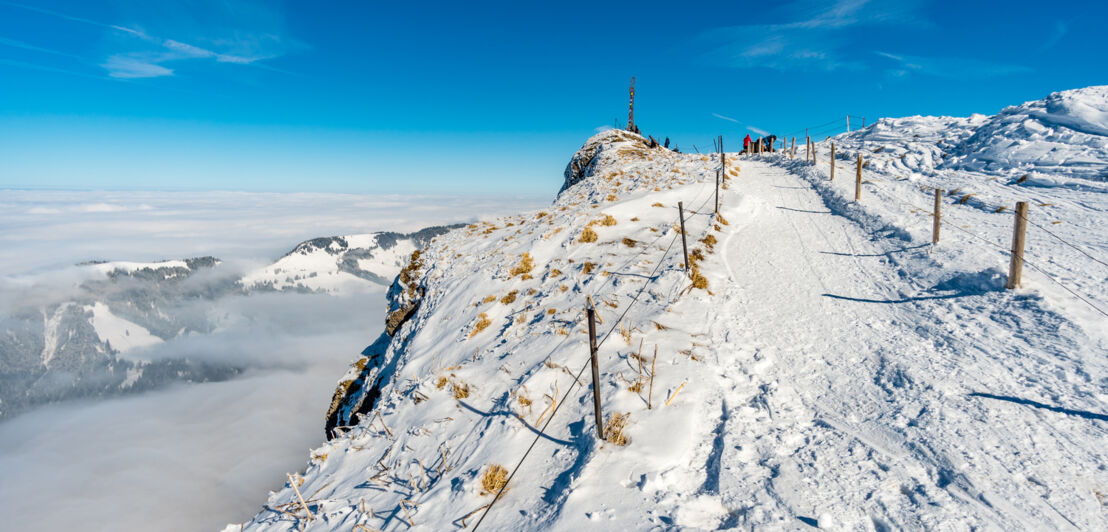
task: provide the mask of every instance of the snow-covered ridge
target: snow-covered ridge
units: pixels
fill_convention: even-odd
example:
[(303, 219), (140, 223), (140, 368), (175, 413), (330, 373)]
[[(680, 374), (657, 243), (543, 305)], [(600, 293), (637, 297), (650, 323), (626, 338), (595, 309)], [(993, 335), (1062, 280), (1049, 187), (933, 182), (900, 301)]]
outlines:
[[(443, 235), (411, 258), (390, 289), (388, 331), (369, 347), (341, 381), (326, 421), (333, 440), (318, 450), (299, 489), (305, 495), (323, 487), (320, 497), (333, 501), (316, 507), (315, 529), (346, 529), (365, 522), (372, 528), (394, 528), (404, 518), (381, 513), (407, 500), (415, 501), (418, 525), (439, 531), (457, 526), (457, 519), (485, 503), (480, 476), (488, 464), (513, 461), (528, 444), (553, 397), (565, 390), (567, 365), (575, 368), (586, 351), (582, 307), (591, 295), (610, 328), (626, 308), (629, 328), (671, 322), (666, 306), (691, 285), (681, 265), (675, 227), (678, 201), (685, 201), (690, 233), (702, 238), (714, 231), (707, 212), (718, 159), (704, 155), (676, 153), (662, 148), (649, 149), (643, 138), (623, 131), (609, 131), (593, 136), (571, 161), (565, 186), (549, 209), (483, 221)], [(513, 507), (532, 509), (522, 517), (515, 511), (499, 512), (492, 528), (541, 528), (559, 523), (559, 509), (569, 495), (569, 481), (538, 475), (515, 479)], [(575, 470), (604, 452), (584, 437), (556, 458), (551, 471)], [(364, 490), (382, 455), (400, 478), (420, 477), (400, 490)], [(605, 347), (605, 375), (616, 379), (615, 362), (626, 356), (627, 343), (617, 333)], [(285, 514), (262, 511), (246, 528), (282, 529), (290, 524)], [(656, 402), (681, 386), (678, 372), (657, 381)], [(605, 390), (614, 408), (628, 409), (633, 398), (616, 385)], [(372, 519), (344, 501), (364, 499), (384, 521)], [(690, 241), (690, 253), (699, 256), (711, 254), (712, 239)], [(290, 485), (271, 497), (270, 507), (284, 504), (296, 495)], [(675, 418), (660, 414), (642, 430), (659, 430)], [(389, 438), (369, 413), (378, 411), (393, 434)], [(688, 349), (687, 335), (678, 333), (674, 339)], [(554, 438), (575, 438), (559, 428)], [(568, 424), (579, 413), (561, 415)]]
[(202, 268), (211, 268), (219, 265), (221, 261), (214, 257), (207, 256), (185, 259), (178, 259), (149, 262), (121, 261), (93, 261), (82, 263), (77, 265), (109, 276), (122, 275), (128, 275), (133, 276), (137, 274), (150, 275), (164, 279), (168, 279), (176, 277), (185, 277)]
[(317, 238), (303, 242), (272, 264), (244, 275), (240, 283), (247, 290), (269, 289), (278, 290), (294, 289), (327, 292), (340, 292), (350, 290), (365, 290), (389, 284), (408, 260), (411, 253), (437, 236), (459, 226), (432, 227), (408, 234), (385, 232)]

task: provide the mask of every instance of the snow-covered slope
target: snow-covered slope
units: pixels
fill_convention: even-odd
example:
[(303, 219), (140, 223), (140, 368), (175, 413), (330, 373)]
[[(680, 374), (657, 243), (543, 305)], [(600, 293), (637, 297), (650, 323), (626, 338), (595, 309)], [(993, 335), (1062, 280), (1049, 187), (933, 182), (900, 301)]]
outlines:
[[(711, 213), (717, 159), (648, 148), (640, 137), (616, 130), (587, 140), (566, 169), (566, 183), (553, 205), (546, 210), (490, 220), (442, 236), (410, 259), (390, 289), (387, 332), (369, 346), (341, 380), (327, 415), (328, 442), (313, 450), (307, 468), (271, 496), (246, 530), (471, 529), (488, 508), (481, 529), (802, 529), (1103, 529), (1107, 504), (1108, 321), (1067, 289), (1105, 307), (1108, 273), (1093, 257), (1108, 255), (1100, 227), (1108, 218), (1108, 203), (1099, 180), (1070, 176), (1062, 187), (1006, 176), (1007, 170), (970, 171), (947, 167), (948, 155), (990, 117), (892, 119), (836, 139), (839, 175), (830, 182), (827, 143), (820, 143), (819, 166), (774, 155), (761, 160), (730, 157), (719, 219)], [(1005, 249), (1016, 199), (1036, 201), (1032, 217), (1064, 241), (1039, 233), (1029, 244), (1025, 289), (1003, 291)], [(584, 305), (591, 298), (600, 312), (599, 393), (608, 423), (622, 413), (623, 431), (598, 437), (593, 412)], [(951, 229), (932, 247), (928, 209), (936, 185), (954, 193), (941, 199)], [(692, 272), (685, 273), (677, 224), (677, 202), (684, 202)], [(862, 203), (853, 203), (853, 157), (861, 152), (867, 161)], [(497, 504), (488, 484), (500, 467), (514, 477)]]

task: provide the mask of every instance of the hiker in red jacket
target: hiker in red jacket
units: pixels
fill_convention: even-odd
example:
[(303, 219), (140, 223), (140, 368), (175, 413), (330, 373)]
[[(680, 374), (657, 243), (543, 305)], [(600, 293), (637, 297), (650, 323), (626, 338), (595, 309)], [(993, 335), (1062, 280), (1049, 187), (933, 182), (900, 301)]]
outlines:
[(743, 144), (743, 151), (745, 152), (749, 152), (749, 148), (752, 141), (751, 137), (747, 134), (744, 139)]

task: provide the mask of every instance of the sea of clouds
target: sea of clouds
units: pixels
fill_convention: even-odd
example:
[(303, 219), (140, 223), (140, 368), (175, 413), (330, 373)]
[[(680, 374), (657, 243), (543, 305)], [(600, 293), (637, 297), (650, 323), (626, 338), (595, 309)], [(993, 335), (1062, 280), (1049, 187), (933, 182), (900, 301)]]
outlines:
[[(144, 394), (65, 402), (37, 408), (0, 423), (0, 512), (13, 530), (203, 530), (245, 520), (258, 511), (268, 492), (307, 462), (308, 450), (322, 441), (324, 414), (338, 377), (383, 328), (384, 291), (339, 295), (275, 293), (225, 297), (216, 301), (222, 325), (215, 333), (178, 338), (140, 353), (143, 358), (180, 357), (219, 359), (246, 369), (240, 377), (224, 382), (179, 385)], [(0, 304), (0, 310), (35, 296), (58, 300), (80, 278), (71, 265), (88, 260), (157, 260), (213, 255), (239, 267), (269, 262), (308, 238), (384, 230), (405, 231), (545, 206), (550, 199), (533, 197), (384, 196), (298, 193), (17, 191), (0, 191)]]

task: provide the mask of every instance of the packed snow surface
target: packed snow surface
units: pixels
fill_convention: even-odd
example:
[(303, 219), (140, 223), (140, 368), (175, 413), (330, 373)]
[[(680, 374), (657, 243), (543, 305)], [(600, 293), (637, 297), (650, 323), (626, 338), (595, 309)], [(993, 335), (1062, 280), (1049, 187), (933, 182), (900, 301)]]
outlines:
[[(411, 316), (370, 348), (346, 378), (362, 379), (371, 409), (312, 452), (308, 466), (272, 495), (246, 530), (451, 530), (480, 524), (486, 530), (803, 529), (1105, 529), (1108, 507), (1108, 335), (1106, 266), (1095, 259), (1108, 255), (1102, 229), (1108, 207), (1102, 183), (1070, 175), (1057, 187), (995, 173), (944, 168), (943, 147), (965, 142), (987, 119), (917, 118), (900, 138), (888, 121), (838, 139), (837, 177), (830, 181), (827, 143), (820, 143), (816, 165), (777, 154), (747, 159), (729, 153), (718, 218), (712, 213), (718, 157), (648, 149), (640, 137), (616, 130), (591, 138), (566, 170), (566, 186), (549, 209), (492, 219), (441, 236), (412, 260), (390, 291), (390, 310), (410, 308)], [(1023, 289), (1003, 290), (1012, 207), (1016, 199), (1034, 201), (1031, 219), (1058, 236), (1030, 232)], [(593, 413), (585, 307), (590, 297), (599, 313), (599, 393), (607, 422), (624, 413), (622, 432), (599, 439)], [(935, 186), (954, 193), (940, 197), (947, 224), (939, 245), (931, 245), (930, 203)], [(516, 473), (497, 504), (483, 479), (496, 465)], [(862, 202), (854, 202), (853, 162), (859, 153), (867, 159)], [(685, 272), (677, 203), (683, 204), (692, 272)]]

